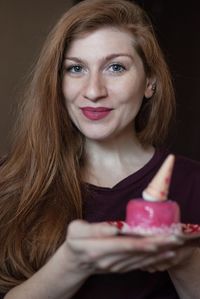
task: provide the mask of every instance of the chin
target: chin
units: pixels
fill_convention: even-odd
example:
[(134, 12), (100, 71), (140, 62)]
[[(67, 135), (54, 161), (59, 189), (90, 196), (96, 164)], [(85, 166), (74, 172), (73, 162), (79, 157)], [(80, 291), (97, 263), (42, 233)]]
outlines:
[(79, 124), (78, 126), (77, 124), (77, 129), (82, 133), (85, 138), (93, 140), (100, 140), (98, 141), (104, 140), (111, 137), (113, 134), (111, 127), (110, 129), (104, 125), (105, 126), (100, 126), (97, 124), (94, 126), (82, 126)]
[(105, 141), (109, 139), (111, 137), (109, 136), (95, 135), (84, 135), (86, 139), (89, 139), (95, 141)]
[(110, 133), (96, 132), (87, 132), (81, 131), (81, 132), (87, 140), (88, 139), (96, 141), (103, 141), (111, 138), (111, 134)]

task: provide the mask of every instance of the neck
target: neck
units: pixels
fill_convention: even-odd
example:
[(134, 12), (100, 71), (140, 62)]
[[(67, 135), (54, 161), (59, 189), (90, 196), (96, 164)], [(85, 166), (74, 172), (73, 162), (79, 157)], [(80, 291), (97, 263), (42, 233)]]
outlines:
[[(117, 180), (130, 174), (144, 166), (149, 160), (152, 156), (154, 151), (151, 146), (143, 147), (140, 143), (132, 127), (122, 134), (114, 137), (107, 140), (94, 140), (86, 139), (85, 147), (87, 156), (87, 163), (83, 175), (86, 180), (92, 183), (94, 183), (91, 178), (96, 178), (99, 176), (105, 176), (105, 172), (109, 177), (109, 171), (113, 173), (113, 169), (118, 169), (118, 175), (116, 179)], [(111, 182), (110, 185), (111, 185), (115, 182)]]
[(129, 133), (107, 140), (98, 141), (86, 139), (86, 151), (89, 162), (95, 164), (99, 162), (102, 163), (102, 160), (106, 162), (109, 160), (110, 161), (114, 160), (114, 161), (118, 160), (122, 160), (124, 159), (131, 154), (136, 154), (141, 151), (142, 147), (137, 138), (133, 132)]

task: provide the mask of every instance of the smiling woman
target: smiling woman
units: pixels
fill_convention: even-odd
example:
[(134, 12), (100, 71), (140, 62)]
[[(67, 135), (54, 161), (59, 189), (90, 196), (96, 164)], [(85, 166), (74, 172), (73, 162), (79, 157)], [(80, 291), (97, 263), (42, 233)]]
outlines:
[[(142, 60), (133, 47), (133, 37), (131, 33), (124, 30), (117, 29), (109, 26), (74, 40), (67, 51), (64, 63), (63, 88), (63, 93), (65, 97), (67, 109), (71, 118), (78, 129), (86, 138), (104, 141), (118, 135), (118, 136), (128, 134), (134, 136), (136, 133), (134, 129), (134, 121), (143, 101), (143, 97), (150, 98), (153, 94), (152, 86), (155, 82), (155, 78), (148, 77), (146, 76)], [(93, 51), (96, 46), (97, 50)]]
[[(132, 298), (149, 299), (200, 298), (200, 290), (197, 284), (199, 273), (199, 251), (194, 247), (181, 245), (177, 236), (151, 236), (146, 238), (128, 237), (121, 237), (117, 228), (110, 225), (108, 221), (124, 220), (126, 205), (130, 198), (138, 198), (169, 152), (159, 147), (165, 137), (174, 108), (174, 94), (169, 71), (155, 37), (153, 29), (148, 17), (140, 7), (125, 0), (86, 0), (71, 9), (62, 16), (48, 37), (37, 63), (30, 86), (25, 95), (24, 103), (21, 110), (14, 143), (5, 160), (0, 163), (0, 290), (6, 299), (46, 299), (91, 298), (128, 299)], [(178, 156), (171, 185), (170, 197), (179, 203), (183, 222), (197, 223), (200, 217), (198, 208), (200, 167), (196, 162)], [(152, 275), (152, 269), (157, 272)]]

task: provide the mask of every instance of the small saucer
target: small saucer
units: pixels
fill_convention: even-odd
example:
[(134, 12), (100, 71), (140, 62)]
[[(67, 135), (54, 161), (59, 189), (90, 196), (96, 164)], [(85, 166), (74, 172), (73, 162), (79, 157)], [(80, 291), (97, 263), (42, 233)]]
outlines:
[(171, 228), (150, 228), (146, 229), (142, 228), (137, 228), (129, 226), (126, 222), (122, 221), (109, 221), (108, 223), (117, 227), (119, 230), (120, 235), (131, 235), (135, 237), (139, 237), (142, 238), (154, 235), (158, 235), (162, 234), (167, 235), (174, 235), (179, 238), (186, 242), (187, 241), (191, 241), (195, 240), (199, 245), (200, 241), (200, 226), (199, 224), (181, 223), (173, 225), (172, 226)]

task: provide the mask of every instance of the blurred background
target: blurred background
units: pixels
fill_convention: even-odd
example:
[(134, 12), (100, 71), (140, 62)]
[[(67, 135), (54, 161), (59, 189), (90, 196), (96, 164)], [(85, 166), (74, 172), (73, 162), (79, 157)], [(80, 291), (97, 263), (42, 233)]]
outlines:
[[(154, 24), (157, 36), (171, 70), (173, 76), (177, 102), (177, 112), (176, 123), (174, 124), (168, 139), (168, 144), (172, 151), (200, 161), (200, 47), (200, 4), (199, 0), (182, 1), (178, 0), (140, 0), (136, 1), (147, 11)], [(48, 33), (63, 13), (70, 7), (81, 1), (71, 0), (37, 0), (33, 1), (27, 0), (0, 0), (0, 156), (4, 155), (8, 151), (11, 137), (11, 131), (14, 125), (17, 113), (17, 105), (22, 93), (29, 73), (36, 60), (45, 39)]]

